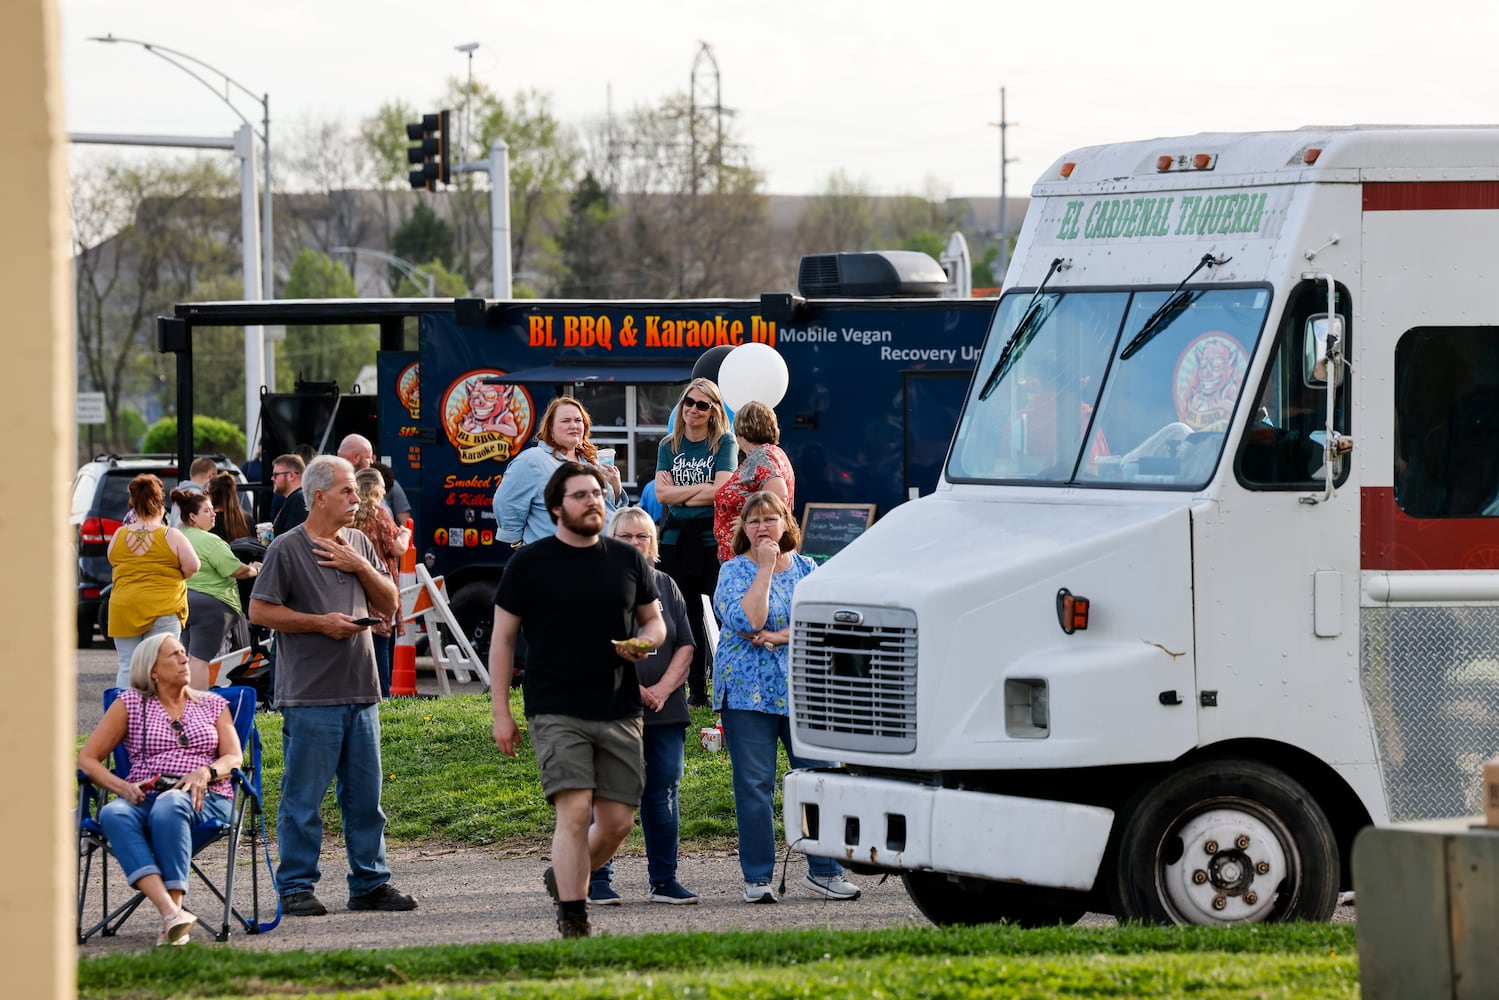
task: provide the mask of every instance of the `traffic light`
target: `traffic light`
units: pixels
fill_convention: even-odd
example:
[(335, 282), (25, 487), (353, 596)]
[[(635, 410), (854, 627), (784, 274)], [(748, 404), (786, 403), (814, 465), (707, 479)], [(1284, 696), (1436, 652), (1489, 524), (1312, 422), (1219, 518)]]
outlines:
[(407, 124), (406, 129), (409, 138), (415, 144), (408, 148), (408, 161), (412, 164), (420, 164), (420, 169), (410, 170), (409, 179), (412, 189), (435, 191), (438, 182), (445, 184), (450, 183), (450, 129), (449, 124), (450, 112), (445, 110), (435, 114), (425, 114), (420, 122)]

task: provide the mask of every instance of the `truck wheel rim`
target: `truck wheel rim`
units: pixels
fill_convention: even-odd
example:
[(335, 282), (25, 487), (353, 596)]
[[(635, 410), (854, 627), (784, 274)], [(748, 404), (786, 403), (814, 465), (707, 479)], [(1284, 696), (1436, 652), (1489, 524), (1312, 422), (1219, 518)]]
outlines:
[(1189, 816), (1163, 843), (1158, 860), (1159, 881), (1166, 905), (1177, 922), (1195, 924), (1224, 924), (1265, 921), (1275, 910), (1281, 886), (1294, 879), (1297, 868), (1291, 834), (1278, 819), (1246, 802), (1230, 807), (1211, 808)]

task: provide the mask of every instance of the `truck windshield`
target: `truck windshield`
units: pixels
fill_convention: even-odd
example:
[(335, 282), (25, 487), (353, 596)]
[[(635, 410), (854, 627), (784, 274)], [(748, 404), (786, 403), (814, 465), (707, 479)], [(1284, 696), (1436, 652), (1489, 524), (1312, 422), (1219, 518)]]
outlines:
[[(1265, 320), (1270, 294), (1264, 287), (1191, 289), (1126, 360), (1119, 355), (1172, 294), (1170, 290), (1045, 292), (1036, 301), (1040, 309), (993, 384), (984, 393), (977, 377), (971, 387), (946, 468), (949, 481), (1143, 486), (1172, 489), (1199, 489), (1211, 478)], [(1024, 292), (1007, 295), (998, 310), (976, 372), (993, 371), (1001, 349), (1011, 338), (1033, 296)]]

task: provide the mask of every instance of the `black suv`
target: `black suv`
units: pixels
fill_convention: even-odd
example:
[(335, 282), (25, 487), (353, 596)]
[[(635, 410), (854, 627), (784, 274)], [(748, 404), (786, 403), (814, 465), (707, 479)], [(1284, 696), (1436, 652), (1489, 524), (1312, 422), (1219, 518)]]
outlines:
[[(102, 455), (80, 467), (73, 482), (70, 521), (77, 532), (75, 542), (78, 556), (77, 599), (77, 640), (79, 648), (89, 648), (100, 623), (102, 592), (112, 579), (112, 568), (107, 555), (109, 541), (122, 524), (128, 507), (128, 484), (137, 475), (148, 473), (158, 476), (168, 494), (179, 481), (179, 468), (174, 455), (151, 454), (147, 455)], [(245, 482), (237, 466), (223, 454), (205, 456), (214, 459), (220, 470), (233, 473), (239, 482)]]

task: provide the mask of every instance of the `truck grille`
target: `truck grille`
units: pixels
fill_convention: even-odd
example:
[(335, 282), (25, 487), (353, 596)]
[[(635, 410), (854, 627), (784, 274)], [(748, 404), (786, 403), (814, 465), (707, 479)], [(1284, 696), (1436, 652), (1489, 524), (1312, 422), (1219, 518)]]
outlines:
[(909, 610), (801, 605), (795, 612), (791, 668), (793, 719), (799, 738), (819, 747), (891, 753), (913, 752), (917, 742), (917, 634), (915, 614)]

